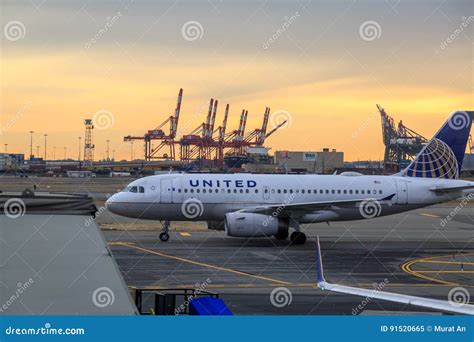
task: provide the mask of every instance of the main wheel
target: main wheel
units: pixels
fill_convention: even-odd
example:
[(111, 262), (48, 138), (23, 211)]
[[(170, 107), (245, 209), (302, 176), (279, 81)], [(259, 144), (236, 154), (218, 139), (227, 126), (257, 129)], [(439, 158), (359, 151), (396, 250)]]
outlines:
[(289, 234), (288, 230), (284, 230), (286, 231), (279, 232), (273, 236), (278, 240), (286, 240), (288, 238)]
[(167, 242), (169, 239), (169, 234), (165, 232), (161, 232), (159, 235), (160, 240), (164, 242)]
[(290, 237), (291, 243), (297, 245), (301, 245), (305, 243), (306, 241), (306, 236), (304, 233), (300, 232), (293, 232)]

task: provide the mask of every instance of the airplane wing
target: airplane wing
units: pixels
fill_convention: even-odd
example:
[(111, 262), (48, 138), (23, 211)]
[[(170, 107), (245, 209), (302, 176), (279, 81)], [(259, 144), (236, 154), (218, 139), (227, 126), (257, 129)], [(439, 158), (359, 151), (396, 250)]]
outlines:
[(349, 206), (371, 201), (379, 203), (389, 202), (396, 194), (391, 195), (381, 199), (365, 199), (343, 200), (339, 200), (315, 202), (295, 203), (290, 203), (290, 201), (279, 204), (263, 205), (261, 206), (249, 207), (239, 210), (239, 212), (275, 215), (274, 213), (278, 213), (278, 216), (287, 216), (291, 213), (292, 216), (300, 214), (303, 215), (307, 213), (319, 210), (331, 209), (333, 207), (338, 207)]
[(439, 187), (431, 188), (430, 191), (439, 192), (439, 193), (454, 192), (472, 189), (474, 189), (474, 184), (470, 184), (472, 185), (459, 186), (453, 187)]
[(325, 290), (368, 298), (373, 298), (421, 307), (459, 314), (474, 315), (474, 305), (457, 303), (451, 303), (447, 301), (400, 294), (382, 291), (377, 289), (366, 289), (341, 285), (329, 283), (325, 281), (320, 246), (319, 237), (318, 235), (317, 240), (317, 284), (320, 289)]

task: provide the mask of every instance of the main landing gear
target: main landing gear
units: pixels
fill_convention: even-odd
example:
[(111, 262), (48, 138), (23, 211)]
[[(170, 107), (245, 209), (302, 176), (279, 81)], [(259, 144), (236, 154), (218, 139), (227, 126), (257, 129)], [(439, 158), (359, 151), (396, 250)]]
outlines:
[(306, 236), (305, 233), (296, 231), (291, 234), (290, 239), (291, 243), (295, 245), (300, 245), (305, 244), (306, 240)]
[(162, 231), (159, 235), (160, 240), (163, 242), (167, 242), (169, 239), (169, 231), (170, 221), (163, 221), (161, 223), (163, 227)]
[(280, 231), (276, 234), (273, 236), (278, 240), (285, 240), (290, 236), (290, 240), (291, 244), (296, 245), (300, 245), (305, 244), (306, 240), (306, 236), (305, 233), (301, 232), (299, 224), (297, 225), (296, 226), (293, 222), (293, 226), (290, 228), (294, 228), (296, 230), (290, 235), (289, 234), (289, 229), (284, 230)]

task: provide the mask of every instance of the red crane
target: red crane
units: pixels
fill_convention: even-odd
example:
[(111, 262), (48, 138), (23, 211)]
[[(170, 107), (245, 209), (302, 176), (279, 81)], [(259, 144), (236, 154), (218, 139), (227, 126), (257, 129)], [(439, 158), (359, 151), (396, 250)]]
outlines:
[[(122, 139), (126, 142), (136, 140), (144, 140), (144, 154), (145, 160), (158, 159), (166, 159), (175, 160), (175, 139), (177, 131), (180, 112), (183, 94), (183, 89), (181, 88), (178, 95), (176, 108), (174, 114), (170, 116), (163, 122), (153, 130), (149, 130), (142, 136), (126, 136)], [(158, 153), (165, 147), (169, 147), (169, 155), (165, 153), (159, 157)], [(169, 123), (169, 134), (165, 134), (163, 127)], [(152, 141), (159, 140), (161, 142), (155, 147), (152, 146)]]

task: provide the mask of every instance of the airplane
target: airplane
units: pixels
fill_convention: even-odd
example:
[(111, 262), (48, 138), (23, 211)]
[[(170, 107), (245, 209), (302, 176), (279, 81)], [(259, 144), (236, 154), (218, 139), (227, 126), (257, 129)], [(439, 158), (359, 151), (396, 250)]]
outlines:
[(466, 303), (453, 301), (456, 299), (454, 297), (452, 301), (439, 300), (409, 295), (399, 294), (391, 292), (382, 291), (383, 286), (378, 286), (373, 289), (367, 289), (337, 284), (330, 283), (325, 280), (319, 236), (317, 236), (316, 241), (317, 252), (316, 257), (316, 276), (317, 285), (321, 290), (334, 292), (364, 297), (368, 300), (373, 298), (380, 299), (387, 301), (411, 305), (426, 308), (438, 310), (454, 314), (474, 315), (474, 305)]
[(145, 177), (131, 182), (124, 190), (113, 195), (106, 202), (107, 209), (118, 215), (139, 219), (160, 220), (163, 226), (159, 239), (168, 242), (170, 221), (207, 221), (209, 229), (223, 229), (229, 237), (262, 237), (273, 236), (280, 241), (289, 238), (292, 244), (304, 244), (307, 236), (301, 231), (300, 224), (367, 219), (400, 213), (468, 196), (474, 197), (474, 182), (458, 180), (474, 115), (474, 111), (455, 111), (409, 165), (399, 173), (391, 175), (364, 175), (354, 172), (345, 172), (331, 175), (245, 174), (174, 173)]

